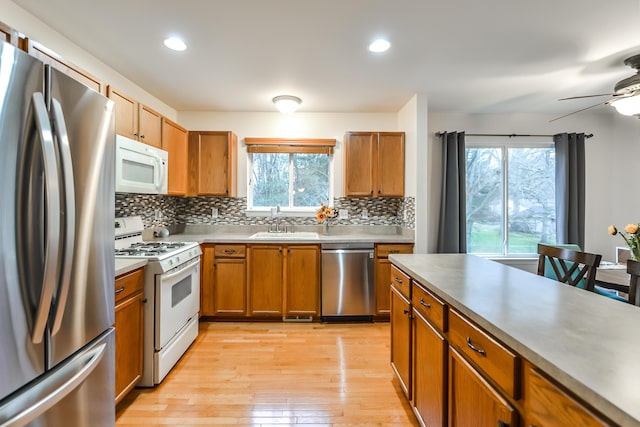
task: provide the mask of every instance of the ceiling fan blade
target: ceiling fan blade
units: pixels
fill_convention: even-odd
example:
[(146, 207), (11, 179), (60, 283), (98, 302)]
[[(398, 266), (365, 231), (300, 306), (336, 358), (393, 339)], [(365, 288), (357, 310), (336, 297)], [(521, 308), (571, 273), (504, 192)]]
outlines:
[(552, 122), (566, 117), (595, 107), (606, 104), (614, 100), (615, 99), (609, 99), (609, 100), (595, 104), (589, 106), (572, 112), (559, 117), (556, 117), (548, 122)]
[(608, 94), (599, 94), (589, 95), (579, 96), (569, 97), (558, 99), (559, 101), (566, 100), (578, 99), (587, 98), (597, 97), (608, 96), (616, 96), (616, 94), (606, 93)]

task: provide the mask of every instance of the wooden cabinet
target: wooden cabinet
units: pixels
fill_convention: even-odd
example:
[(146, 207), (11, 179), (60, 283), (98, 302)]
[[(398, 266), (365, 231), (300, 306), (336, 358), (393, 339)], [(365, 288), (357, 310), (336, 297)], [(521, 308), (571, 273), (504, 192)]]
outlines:
[(282, 245), (266, 244), (264, 245), (251, 245), (249, 249), (249, 287), (249, 306), (248, 315), (256, 317), (311, 317), (319, 315), (320, 309), (320, 250), (319, 245)]
[(391, 263), (388, 259), (389, 254), (409, 253), (413, 253), (413, 244), (375, 244), (374, 280), (376, 305), (376, 317), (388, 317), (390, 312), (390, 303), (389, 299), (390, 291), (390, 283)]
[(345, 155), (345, 195), (357, 197), (404, 197), (404, 170), (405, 136), (404, 132), (347, 132), (344, 139)]
[(391, 335), (391, 365), (399, 380), (401, 387), (408, 399), (411, 399), (411, 319), (412, 319), (409, 295), (403, 295), (402, 291), (392, 284), (390, 293), (391, 315), (390, 323)]
[(158, 148), (162, 148), (162, 115), (158, 113), (117, 89), (109, 86), (107, 92), (107, 96), (114, 101), (115, 107), (115, 128), (117, 134), (133, 139)]
[(0, 40), (4, 41), (17, 47), (18, 47), (18, 41), (19, 39), (17, 31), (12, 28), (4, 23), (0, 22)]
[(451, 347), (449, 351), (449, 427), (456, 427), (474, 426), (481, 427), (517, 427), (518, 415), (515, 409), (457, 350)]
[(237, 137), (234, 133), (226, 131), (189, 131), (189, 195), (227, 196), (231, 197), (236, 195), (236, 161)]
[(527, 416), (524, 425), (531, 426), (578, 426), (591, 427), (612, 425), (613, 424), (596, 415), (545, 376), (528, 362), (524, 368), (524, 385), (525, 405)]
[(39, 59), (43, 62), (58, 70), (79, 82), (101, 94), (106, 94), (106, 86), (104, 82), (73, 64), (67, 61), (59, 55), (53, 52), (39, 43), (26, 37), (23, 42), (29, 55)]
[(412, 281), (412, 296), (411, 301), (413, 309), (412, 376), (412, 404), (415, 415), (423, 426), (446, 426), (447, 414), (447, 354), (448, 345), (444, 334), (447, 324), (447, 308), (445, 304), (430, 293), (416, 282)]
[(163, 117), (162, 120), (162, 149), (168, 152), (168, 194), (184, 196), (188, 191), (188, 134), (187, 130), (175, 123)]
[(318, 316), (320, 313), (320, 249), (318, 245), (313, 245), (295, 246), (291, 245), (287, 247), (286, 256), (286, 276), (284, 294), (284, 316)]
[(116, 347), (115, 404), (119, 403), (135, 386), (142, 376), (143, 334), (144, 298), (143, 292), (144, 284), (144, 270), (142, 268), (118, 277), (115, 281), (115, 313)]
[(246, 316), (247, 310), (246, 261), (246, 246), (241, 244), (202, 244), (203, 258), (201, 297), (201, 316), (236, 317)]

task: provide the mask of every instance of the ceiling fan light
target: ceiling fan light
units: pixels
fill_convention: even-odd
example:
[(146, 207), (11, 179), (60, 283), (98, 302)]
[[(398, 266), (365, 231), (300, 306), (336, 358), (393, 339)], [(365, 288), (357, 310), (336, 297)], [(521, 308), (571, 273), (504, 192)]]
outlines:
[(282, 96), (277, 96), (273, 98), (273, 102), (276, 106), (279, 111), (284, 114), (289, 114), (294, 113), (302, 102), (300, 98), (294, 96), (288, 95), (280, 95)]
[(615, 107), (618, 113), (628, 116), (640, 116), (640, 94), (637, 95), (621, 98), (611, 102), (611, 105)]

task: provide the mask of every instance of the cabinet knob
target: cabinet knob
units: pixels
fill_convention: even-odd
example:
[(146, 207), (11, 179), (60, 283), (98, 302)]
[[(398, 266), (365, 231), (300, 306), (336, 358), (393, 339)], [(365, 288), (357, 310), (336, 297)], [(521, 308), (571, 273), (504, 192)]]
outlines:
[(381, 190), (378, 190), (378, 194), (381, 194)]
[(142, 303), (146, 304), (147, 302), (147, 298), (144, 298), (142, 301)]
[(133, 135), (137, 137), (138, 135), (138, 133), (133, 133)]
[(140, 135), (140, 138), (143, 139), (145, 138), (145, 135)]

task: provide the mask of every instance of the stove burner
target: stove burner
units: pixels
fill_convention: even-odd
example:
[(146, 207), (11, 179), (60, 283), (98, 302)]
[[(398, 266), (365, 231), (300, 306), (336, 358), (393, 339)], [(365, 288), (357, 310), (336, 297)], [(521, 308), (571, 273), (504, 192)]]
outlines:
[(142, 242), (132, 243), (128, 248), (116, 249), (114, 254), (118, 256), (155, 257), (171, 253), (187, 245), (187, 243), (181, 242), (154, 242)]

